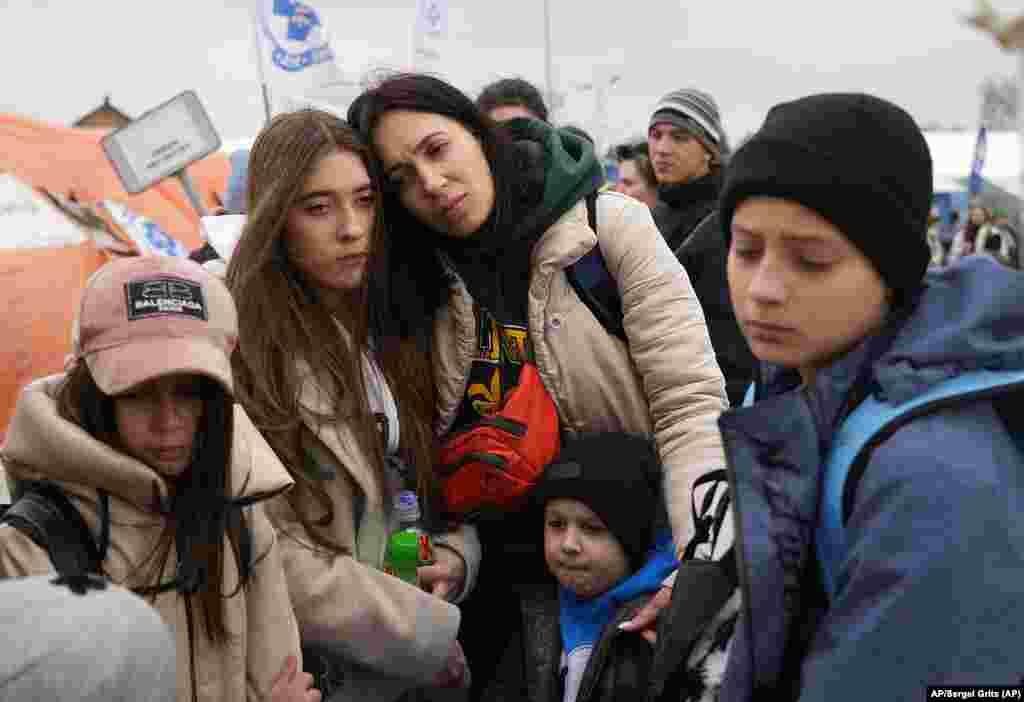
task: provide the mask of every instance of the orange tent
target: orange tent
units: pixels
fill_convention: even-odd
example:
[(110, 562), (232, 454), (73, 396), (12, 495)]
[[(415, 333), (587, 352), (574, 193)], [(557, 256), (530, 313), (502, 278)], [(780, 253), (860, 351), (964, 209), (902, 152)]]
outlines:
[(4, 285), (3, 302), (7, 313), (0, 327), (0, 333), (6, 341), (0, 349), (0, 362), (5, 370), (0, 374), (0, 440), (1, 442), (21, 388), (33, 379), (59, 372), (63, 369), (65, 357), (71, 352), (71, 326), (79, 305), (82, 291), (89, 276), (107, 260), (107, 256), (98, 249), (90, 239), (79, 245), (0, 251), (0, 280)]
[[(26, 183), (83, 203), (94, 203), (108, 199), (119, 201), (137, 214), (147, 217), (158, 224), (164, 232), (178, 240), (189, 250), (202, 246), (198, 214), (193, 208), (183, 187), (177, 179), (169, 178), (138, 194), (130, 194), (125, 191), (116, 172), (103, 151), (99, 141), (108, 130), (73, 128), (51, 125), (13, 114), (0, 114), (0, 172), (10, 172)], [(225, 154), (215, 153), (187, 167), (188, 172), (205, 207), (210, 208), (220, 203), (221, 194), (225, 191), (230, 171), (229, 159)]]
[[(109, 258), (96, 244), (93, 234), (73, 222), (38, 191), (46, 191), (88, 206), (104, 200), (116, 200), (137, 214), (148, 218), (190, 250), (202, 245), (198, 217), (179, 181), (170, 178), (139, 194), (127, 194), (99, 142), (106, 130), (68, 128), (46, 124), (19, 116), (0, 114), (0, 183), (8, 187), (7, 195), (16, 198), (0, 209), (0, 306), (6, 313), (0, 321), (0, 431), (1, 442), (21, 387), (31, 379), (62, 371), (66, 354), (71, 352), (71, 326), (87, 278)], [(187, 167), (197, 191), (207, 208), (220, 203), (231, 170), (227, 156), (217, 153)], [(81, 228), (80, 236), (67, 236), (67, 226)], [(9, 173), (25, 186), (15, 186), (3, 174)], [(47, 216), (64, 218), (65, 227)], [(35, 224), (29, 217), (43, 218)], [(53, 233), (62, 230), (64, 239)]]

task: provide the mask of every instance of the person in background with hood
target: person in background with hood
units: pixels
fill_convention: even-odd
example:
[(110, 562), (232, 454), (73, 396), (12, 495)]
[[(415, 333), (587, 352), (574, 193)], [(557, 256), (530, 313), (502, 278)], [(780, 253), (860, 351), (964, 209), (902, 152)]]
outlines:
[[(1019, 418), (1024, 369), (1024, 278), (982, 256), (930, 272), (926, 230), (932, 192), (932, 158), (920, 129), (902, 108), (868, 94), (823, 94), (776, 105), (759, 131), (732, 158), (719, 209), (729, 238), (728, 281), (741, 326), (762, 366), (750, 406), (728, 412), (719, 420), (729, 459), (743, 607), (719, 699), (728, 702), (761, 699), (850, 702), (872, 698), (923, 699), (928, 685), (1020, 685), (1021, 673), (1020, 632), (1024, 627), (1020, 596), (1024, 575), (1022, 452)], [(908, 403), (919, 403), (872, 437), (842, 478), (839, 461), (856, 436), (855, 426)], [(984, 381), (986, 391), (963, 390)]]
[[(568, 437), (599, 431), (623, 431), (655, 438), (666, 472), (668, 511), (677, 547), (681, 550), (695, 534), (690, 514), (691, 485), (698, 476), (724, 466), (716, 420), (726, 405), (724, 384), (689, 279), (655, 228), (648, 207), (619, 193), (602, 193), (596, 203), (597, 232), (590, 228), (584, 199), (603, 183), (602, 167), (587, 143), (536, 119), (505, 121), (499, 129), (465, 95), (444, 81), (423, 74), (393, 76), (360, 96), (349, 109), (349, 120), (372, 146), (385, 179), (385, 208), (396, 234), (387, 252), (389, 276), (374, 293), (378, 308), (392, 326), (431, 337), (437, 397), (435, 431), (442, 444), (501, 410), (507, 397), (528, 384), (539, 403), (554, 403), (555, 433)], [(476, 589), (465, 604), (461, 638), (474, 673), (474, 697), (480, 694), (512, 633), (518, 628), (516, 585), (547, 577), (534, 523), (515, 510), (480, 518), (478, 527), (485, 554)], [(565, 269), (598, 245), (621, 299), (626, 341), (612, 335), (572, 290)], [(666, 588), (631, 624), (645, 629), (668, 600)]]
[(689, 88), (674, 91), (663, 97), (653, 110), (648, 129), (648, 151), (658, 184), (658, 202), (652, 210), (653, 218), (669, 246), (687, 271), (704, 314), (718, 362), (726, 379), (728, 396), (732, 405), (738, 404), (752, 379), (756, 362), (739, 328), (729, 299), (725, 265), (727, 251), (723, 232), (715, 210), (729, 149), (718, 106), (712, 96), (700, 90)]
[[(87, 282), (73, 332), (74, 356), (66, 374), (36, 380), (22, 391), (1, 452), (16, 497), (42, 480), (55, 485), (66, 495), (96, 540), (102, 577), (146, 597), (176, 634), (178, 701), (187, 702), (320, 701), (320, 692), (308, 689), (312, 676), (293, 674), (301, 659), (299, 639), (274, 530), (264, 513), (263, 502), (291, 488), (292, 479), (234, 399), (230, 357), (237, 341), (236, 310), (226, 286), (194, 262), (170, 257), (133, 257), (106, 263)], [(0, 578), (39, 575), (54, 571), (49, 553), (18, 527), (0, 525)], [(276, 675), (284, 666), (290, 671), (284, 691)], [(98, 656), (105, 656), (102, 637), (94, 642)]]

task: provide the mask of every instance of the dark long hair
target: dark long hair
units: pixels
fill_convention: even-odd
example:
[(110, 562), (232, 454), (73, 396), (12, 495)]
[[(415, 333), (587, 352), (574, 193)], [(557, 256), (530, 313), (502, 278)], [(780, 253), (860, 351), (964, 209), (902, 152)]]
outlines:
[[(528, 190), (531, 184), (523, 179), (523, 154), (514, 147), (504, 130), (494, 122), (465, 94), (447, 82), (427, 74), (404, 73), (388, 77), (359, 96), (349, 109), (348, 120), (359, 132), (373, 150), (374, 131), (383, 115), (394, 110), (434, 113), (456, 121), (478, 140), (495, 180), (495, 207), (480, 231), (501, 231), (522, 214), (519, 206), (532, 195)], [(392, 233), (401, 233), (401, 240), (393, 240), (383, 247), (370, 296), (375, 321), (400, 335), (430, 335), (429, 327), (436, 311), (446, 300), (450, 281), (436, 255), (438, 235), (414, 217), (400, 201), (397, 192), (385, 186), (384, 203)]]
[[(226, 627), (223, 590), (224, 572), (224, 538), (227, 533), (235, 549), (241, 589), (248, 584), (251, 564), (242, 562), (239, 544), (248, 540), (247, 525), (241, 519), (229, 524), (229, 514), (232, 509), (230, 471), (233, 436), (233, 399), (219, 383), (204, 376), (201, 382), (203, 409), (191, 464), (183, 474), (173, 481), (173, 492), (169, 505), (154, 504), (151, 508), (168, 518), (168, 523), (145, 562), (149, 568), (139, 581), (145, 584), (134, 589), (140, 594), (151, 595), (162, 589), (161, 578), (169, 558), (179, 559), (175, 586), (183, 596), (198, 599), (207, 636), (215, 643), (225, 643), (232, 635)], [(113, 398), (98, 387), (86, 363), (78, 362), (69, 372), (59, 389), (57, 407), (61, 418), (80, 426), (92, 436), (118, 450), (122, 450), (116, 426)]]
[[(323, 529), (335, 518), (332, 503), (321, 481), (308, 475), (303, 440), (312, 438), (303, 423), (299, 399), (302, 381), (295, 360), (305, 360), (331, 403), (329, 412), (314, 419), (321, 423), (349, 423), (363, 454), (369, 456), (386, 495), (385, 463), (376, 420), (368, 406), (362, 362), (373, 341), (373, 355), (387, 378), (399, 410), (401, 448), (408, 462), (416, 468), (421, 493), (431, 494), (432, 436), (430, 425), (434, 401), (429, 346), (408, 335), (389, 334), (369, 322), (367, 284), (354, 292), (345, 321), (346, 335), (338, 329), (331, 311), (320, 302), (285, 253), (284, 240), (287, 215), (298, 199), (305, 181), (325, 156), (338, 151), (355, 154), (367, 167), (375, 192), (380, 193), (380, 174), (372, 167), (370, 151), (349, 124), (326, 111), (305, 109), (276, 116), (260, 133), (250, 153), (248, 176), (248, 221), (227, 270), (227, 282), (238, 307), (239, 345), (233, 359), (236, 395), (297, 483), (286, 497), (315, 545), (337, 554), (346, 550)], [(380, 250), (387, 248), (387, 228), (378, 205), (370, 245), (369, 281), (382, 267)]]

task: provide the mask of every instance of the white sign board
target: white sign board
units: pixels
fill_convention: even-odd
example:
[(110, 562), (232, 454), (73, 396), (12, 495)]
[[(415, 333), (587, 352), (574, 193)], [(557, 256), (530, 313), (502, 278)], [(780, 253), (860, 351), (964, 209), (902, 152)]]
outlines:
[(129, 124), (105, 136), (102, 140), (103, 149), (114, 166), (126, 190), (131, 193), (141, 192), (161, 180), (179, 172), (187, 165), (219, 149), (221, 144), (220, 138), (194, 91), (187, 91), (148, 112)]

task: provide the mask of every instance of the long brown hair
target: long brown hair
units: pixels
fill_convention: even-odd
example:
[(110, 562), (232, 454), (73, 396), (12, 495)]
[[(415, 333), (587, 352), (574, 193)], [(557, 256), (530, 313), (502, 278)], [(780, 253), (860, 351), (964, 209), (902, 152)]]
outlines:
[[(229, 528), (228, 512), (232, 509), (230, 471), (233, 436), (233, 399), (220, 384), (204, 376), (201, 383), (203, 411), (195, 441), (193, 462), (184, 474), (171, 481), (173, 492), (169, 505), (152, 504), (152, 509), (167, 517), (167, 524), (145, 562), (149, 567), (133, 589), (141, 595), (154, 595), (166, 586), (161, 580), (173, 547), (178, 546), (176, 578), (173, 585), (183, 596), (198, 599), (206, 632), (211, 641), (219, 645), (232, 637), (226, 626), (223, 589), (224, 571), (224, 538), (227, 533), (235, 548), (240, 588), (247, 586), (251, 564), (242, 562), (239, 544), (249, 536), (240, 534), (249, 527), (242, 521)], [(86, 363), (78, 362), (69, 371), (58, 391), (57, 407), (60, 417), (81, 427), (92, 436), (118, 450), (122, 449), (115, 420), (114, 399), (98, 387)]]
[[(428, 350), (410, 338), (376, 334), (369, 321), (367, 282), (351, 294), (342, 332), (335, 318), (286, 255), (284, 236), (289, 211), (297, 201), (305, 181), (324, 157), (339, 150), (356, 154), (364, 164), (379, 198), (381, 179), (364, 144), (346, 122), (323, 110), (306, 109), (276, 116), (258, 136), (249, 155), (247, 194), (248, 213), (246, 226), (229, 264), (226, 281), (238, 307), (239, 345), (233, 359), (237, 397), (297, 482), (287, 496), (296, 514), (317, 545), (338, 553), (346, 549), (317, 528), (329, 525), (334, 515), (330, 499), (317, 477), (309, 473), (303, 441), (313, 438), (301, 419), (310, 411), (299, 406), (302, 379), (296, 361), (306, 362), (320, 388), (331, 400), (329, 411), (312, 419), (320, 424), (349, 422), (364, 455), (370, 456), (385, 494), (385, 507), (390, 509), (382, 443), (376, 421), (368, 405), (362, 358), (371, 352), (387, 379), (399, 409), (401, 446), (404, 457), (416, 470), (421, 493), (432, 494), (432, 438), (429, 422), (433, 409), (433, 384)], [(371, 277), (388, 238), (378, 199), (367, 277)]]

